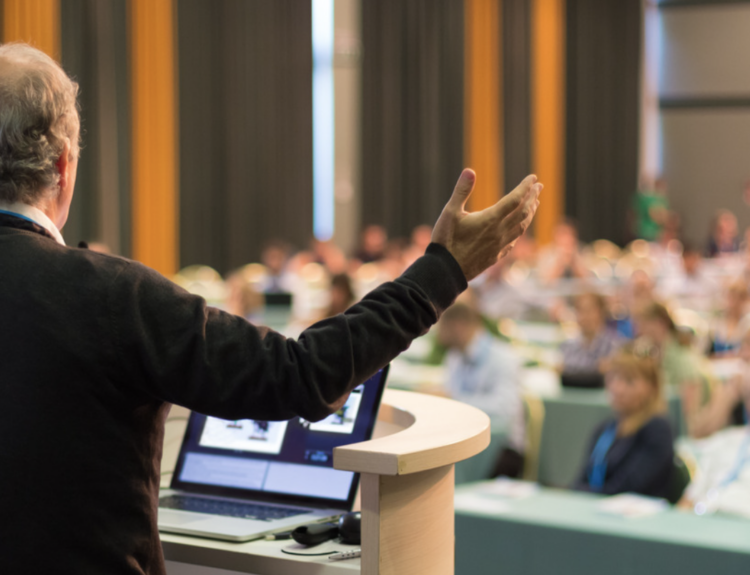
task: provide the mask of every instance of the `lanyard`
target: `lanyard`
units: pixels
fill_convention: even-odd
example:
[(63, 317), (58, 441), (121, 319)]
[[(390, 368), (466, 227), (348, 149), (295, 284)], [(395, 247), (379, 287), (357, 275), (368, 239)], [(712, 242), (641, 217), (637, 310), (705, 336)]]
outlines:
[(589, 485), (593, 491), (600, 492), (604, 486), (607, 468), (607, 463), (606, 456), (614, 442), (616, 437), (617, 424), (615, 421), (603, 431), (598, 440), (591, 455), (591, 469), (588, 475)]
[(738, 451), (736, 462), (734, 466), (730, 472), (719, 485), (720, 489), (726, 487), (733, 482), (737, 480), (744, 466), (750, 459), (750, 453), (748, 448), (750, 448), (750, 429), (745, 433), (745, 437)]
[(0, 209), (0, 214), (16, 217), (27, 221), (42, 227), (39, 223), (28, 217), (24, 215), (14, 212), (4, 210)]

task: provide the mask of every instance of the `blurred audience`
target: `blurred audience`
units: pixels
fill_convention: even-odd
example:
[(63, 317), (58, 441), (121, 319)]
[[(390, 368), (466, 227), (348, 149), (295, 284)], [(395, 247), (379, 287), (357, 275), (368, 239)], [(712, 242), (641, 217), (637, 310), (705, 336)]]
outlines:
[(706, 437), (728, 426), (748, 423), (748, 407), (750, 407), (750, 332), (745, 332), (738, 353), (741, 365), (734, 375), (725, 383), (716, 382), (708, 402), (705, 406), (700, 404), (700, 396), (696, 393), (685, 396), (684, 401), (688, 402), (687, 409), (695, 414), (692, 419), (691, 436), (698, 438)]
[(585, 265), (581, 252), (581, 247), (579, 243), (577, 228), (572, 221), (566, 220), (561, 222), (556, 226), (552, 243), (540, 252), (538, 264), (538, 274), (541, 281), (546, 284), (551, 284), (561, 279), (586, 278), (591, 274)]
[(330, 296), (330, 301), (329, 306), (324, 317), (331, 317), (343, 313), (355, 302), (356, 298), (350, 277), (344, 273), (334, 275), (331, 279)]
[[(747, 416), (750, 411), (750, 333), (743, 339), (740, 355), (744, 368), (714, 395), (708, 409), (704, 410), (704, 417), (700, 422), (699, 436), (712, 435), (696, 446), (697, 470), (682, 502), (683, 506), (693, 509), (699, 515), (716, 512), (735, 514), (750, 518), (750, 421)], [(737, 426), (725, 429), (728, 424)]]
[(429, 225), (420, 225), (413, 230), (410, 239), (410, 243), (404, 253), (406, 266), (410, 265), (417, 259), (424, 254), (431, 241), (433, 228)]
[(716, 281), (706, 274), (701, 252), (689, 243), (684, 243), (682, 254), (682, 268), (678, 274), (664, 279), (659, 288), (660, 295), (666, 299), (676, 299), (691, 307), (704, 310), (710, 308), (711, 298), (706, 296), (714, 293), (719, 287)]
[(748, 289), (747, 283), (743, 280), (736, 280), (729, 285), (725, 292), (725, 301), (723, 309), (718, 317), (714, 319), (711, 326), (709, 354), (715, 356), (731, 356), (736, 355), (744, 335), (750, 327), (750, 319), (747, 315)]
[(521, 319), (530, 307), (530, 303), (527, 296), (511, 281), (511, 271), (516, 260), (513, 253), (504, 258), (500, 259), (497, 263), (471, 282), (471, 286), (476, 294), (478, 307), (481, 313), (487, 317), (498, 319), (502, 318)]
[(367, 225), (362, 233), (360, 245), (355, 255), (355, 259), (364, 264), (381, 261), (385, 255), (388, 239), (387, 232), (382, 226), (376, 225)]
[(593, 434), (583, 467), (573, 487), (577, 490), (613, 495), (623, 493), (635, 493), (649, 496), (669, 498), (674, 465), (673, 434), (669, 423), (664, 417), (665, 407), (662, 395), (658, 365), (651, 355), (648, 342), (637, 342), (616, 354), (607, 373), (606, 382), (610, 404), (616, 416), (602, 423)]
[(280, 240), (271, 240), (264, 245), (261, 255), (261, 262), (265, 266), (267, 274), (258, 284), (258, 289), (264, 293), (275, 293), (292, 292), (294, 289), (294, 280), (288, 268), (291, 254), (291, 247), (287, 243)]
[(659, 364), (665, 385), (676, 389), (683, 385), (698, 383), (702, 378), (700, 368), (700, 358), (696, 351), (680, 343), (678, 336), (678, 331), (673, 319), (665, 306), (659, 303), (652, 303), (643, 310), (637, 320), (637, 329), (639, 334), (656, 347)]
[(576, 338), (563, 342), (560, 347), (563, 356), (562, 373), (568, 375), (590, 375), (604, 372), (606, 367), (606, 360), (624, 343), (624, 339), (614, 331), (607, 327), (607, 317), (608, 313), (606, 299), (602, 295), (594, 293), (586, 293), (575, 298), (574, 305), (579, 334)]
[(731, 212), (727, 210), (719, 210), (714, 218), (710, 235), (706, 249), (706, 256), (711, 258), (729, 255), (733, 254), (739, 251), (739, 245), (738, 224), (736, 216)]
[(452, 398), (479, 408), (490, 416), (494, 432), (504, 432), (507, 439), (507, 445), (499, 463), (497, 474), (515, 476), (520, 475), (521, 457), (524, 447), (524, 421), (521, 394), (521, 362), (510, 345), (496, 338), (486, 330), (479, 312), (465, 298), (445, 311), (438, 324), (437, 337), (439, 342), (448, 349), (446, 360), (446, 388)]
[(670, 214), (667, 193), (667, 182), (661, 177), (652, 182), (645, 178), (636, 194), (633, 203), (635, 233), (636, 237), (650, 241), (658, 240), (668, 222)]

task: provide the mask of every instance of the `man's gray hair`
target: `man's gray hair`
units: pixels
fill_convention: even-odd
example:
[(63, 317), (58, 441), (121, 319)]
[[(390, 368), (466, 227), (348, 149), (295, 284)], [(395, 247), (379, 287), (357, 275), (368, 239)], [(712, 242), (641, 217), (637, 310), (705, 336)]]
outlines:
[(0, 44), (0, 201), (13, 203), (18, 202), (35, 205), (59, 194), (59, 174), (56, 165), (69, 139), (71, 148), (71, 160), (76, 159), (79, 152), (80, 121), (77, 101), (78, 84), (71, 80), (57, 63), (43, 52), (23, 43)]

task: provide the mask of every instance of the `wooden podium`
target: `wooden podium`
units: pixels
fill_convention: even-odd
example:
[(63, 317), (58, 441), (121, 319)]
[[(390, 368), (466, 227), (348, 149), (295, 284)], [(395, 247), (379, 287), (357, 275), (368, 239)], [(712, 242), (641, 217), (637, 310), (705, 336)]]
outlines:
[(379, 416), (378, 437), (368, 441), (334, 449), (334, 468), (361, 473), (362, 543), (362, 575), (452, 575), (454, 571), (454, 464), (482, 452), (490, 443), (490, 422), (488, 416), (476, 408), (448, 399), (409, 392), (389, 390), (385, 393)]
[[(362, 559), (331, 563), (324, 557), (293, 557), (281, 551), (289, 542), (265, 542), (233, 543), (162, 533), (161, 538), (169, 575), (209, 575), (230, 573), (261, 575), (293, 574), (306, 575), (334, 575), (360, 572), (364, 575), (453, 575), (454, 568), (454, 464), (479, 453), (490, 444), (490, 422), (488, 416), (478, 409), (449, 399), (404, 391), (386, 390), (373, 440), (334, 449), (334, 468), (361, 473), (361, 505), (363, 521)], [(175, 459), (181, 431), (174, 429), (165, 446), (165, 459)]]

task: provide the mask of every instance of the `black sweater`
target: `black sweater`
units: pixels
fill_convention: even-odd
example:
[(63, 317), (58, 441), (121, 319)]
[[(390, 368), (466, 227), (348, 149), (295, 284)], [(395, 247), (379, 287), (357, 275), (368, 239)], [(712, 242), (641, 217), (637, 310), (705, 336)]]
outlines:
[(294, 341), (211, 307), (144, 266), (128, 260), (59, 245), (35, 225), (15, 217), (0, 214), (0, 564), (0, 572), (11, 574), (119, 575), (165, 573), (156, 521), (164, 422), (172, 403), (221, 418), (287, 419), (296, 416), (318, 421), (337, 409), (346, 394), (408, 347), (413, 338), (425, 333), (467, 284), (459, 266), (445, 248), (435, 245), (396, 281), (382, 285), (343, 315), (315, 324)]
[[(664, 417), (654, 417), (631, 436), (616, 438), (606, 456), (607, 468), (602, 493), (606, 495), (613, 495), (623, 493), (635, 493), (648, 496), (668, 498), (674, 464), (673, 435), (669, 422)], [(611, 419), (602, 423), (593, 433), (582, 470), (573, 487), (581, 491), (591, 491), (588, 480), (592, 467), (591, 456), (598, 439), (606, 428), (616, 422)]]

